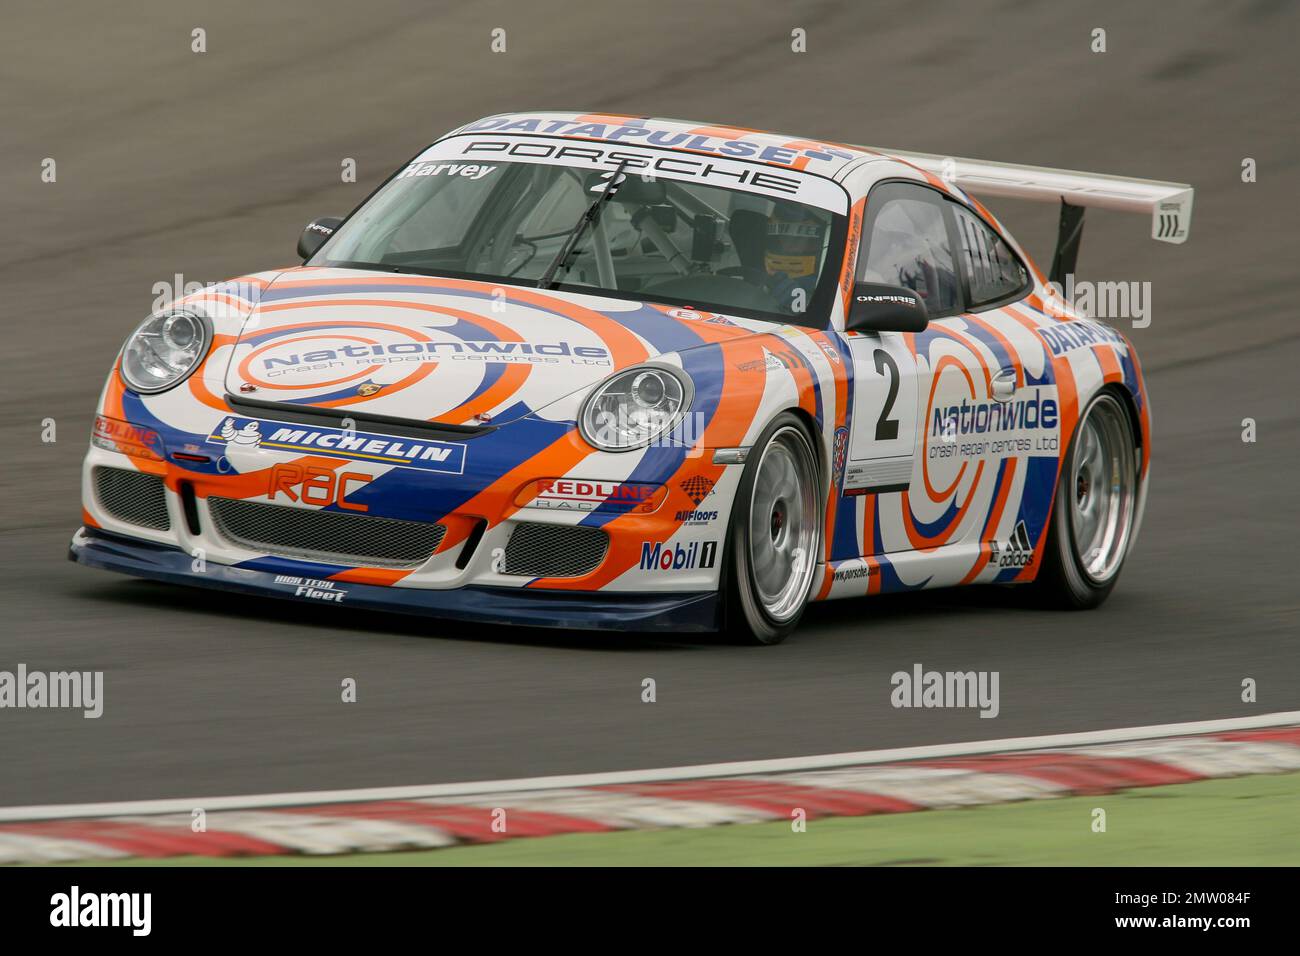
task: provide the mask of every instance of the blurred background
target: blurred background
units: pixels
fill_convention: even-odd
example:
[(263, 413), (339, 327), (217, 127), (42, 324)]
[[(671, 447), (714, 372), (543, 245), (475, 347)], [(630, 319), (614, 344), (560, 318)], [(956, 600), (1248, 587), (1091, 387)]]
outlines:
[[(92, 722), (71, 711), (0, 711), (0, 805), (409, 784), (726, 761), (1234, 716), (1300, 707), (1295, 568), (1297, 433), (1296, 199), (1297, 7), (1282, 0), (1066, 5), (1034, 0), (953, 3), (525, 2), (72, 2), (7, 4), (0, 49), (0, 295), (3, 312), (0, 501), (0, 668), (105, 670), (105, 716)], [(1022, 609), (1014, 592), (941, 592), (813, 607), (796, 637), (778, 648), (744, 649), (712, 643), (478, 628), (190, 591), (91, 571), (65, 561), (67, 540), (79, 523), (79, 470), (96, 398), (121, 340), (150, 309), (158, 282), (204, 282), (295, 264), (294, 243), (309, 218), (347, 212), (398, 165), (446, 130), (492, 112), (549, 108), (672, 116), (842, 141), (1191, 183), (1197, 188), (1191, 238), (1183, 247), (1151, 242), (1146, 218), (1091, 211), (1077, 271), (1082, 279), (1152, 282), (1152, 324), (1129, 333), (1144, 361), (1155, 417), (1153, 489), (1142, 538), (1113, 597), (1100, 611), (1069, 616)], [(973, 711), (891, 710), (889, 674), (917, 662), (943, 670), (1000, 670), (1002, 716), (981, 721)], [(1055, 208), (1002, 202), (991, 206), (1046, 269), (1055, 235)], [(658, 704), (640, 703), (642, 678), (657, 679)], [(343, 677), (358, 682), (356, 705), (338, 702)], [(1259, 681), (1259, 703), (1240, 702), (1244, 677)], [(1258, 442), (1240, 441), (1245, 417), (1257, 420)], [(57, 443), (40, 441), (44, 418), (57, 421)], [(56, 160), (57, 182), (42, 182), (43, 159)], [(1258, 182), (1242, 182), (1244, 159), (1256, 161)], [(191, 52), (194, 29), (205, 30), (206, 53)], [(505, 30), (505, 53), (492, 53), (492, 30)], [(1106, 30), (1106, 53), (1092, 52), (1095, 28)], [(795, 29), (806, 31), (806, 53), (791, 52)], [(356, 183), (340, 180), (347, 158), (356, 160)]]

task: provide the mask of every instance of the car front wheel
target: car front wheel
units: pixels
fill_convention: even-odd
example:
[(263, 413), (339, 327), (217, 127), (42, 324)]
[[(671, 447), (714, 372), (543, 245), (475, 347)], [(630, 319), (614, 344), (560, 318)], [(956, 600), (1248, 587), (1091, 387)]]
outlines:
[(822, 500), (817, 459), (807, 431), (793, 413), (778, 415), (751, 449), (733, 507), (728, 552), (728, 632), (747, 643), (778, 644), (795, 629), (806, 605), (814, 576), (822, 535)]

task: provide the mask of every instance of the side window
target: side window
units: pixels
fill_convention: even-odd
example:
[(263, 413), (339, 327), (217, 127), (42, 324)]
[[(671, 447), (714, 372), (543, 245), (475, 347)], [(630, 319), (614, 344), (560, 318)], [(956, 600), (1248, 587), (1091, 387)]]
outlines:
[(1025, 288), (1029, 278), (1026, 270), (1006, 243), (980, 219), (965, 208), (952, 203), (962, 247), (962, 253), (970, 285), (970, 308), (1009, 298)]
[(959, 281), (940, 198), (926, 189), (899, 183), (888, 183), (875, 188), (868, 201), (868, 220), (865, 227), (867, 238), (865, 253), (859, 257), (858, 280), (904, 286), (918, 293), (926, 302), (927, 310), (932, 317), (954, 313), (961, 299)]

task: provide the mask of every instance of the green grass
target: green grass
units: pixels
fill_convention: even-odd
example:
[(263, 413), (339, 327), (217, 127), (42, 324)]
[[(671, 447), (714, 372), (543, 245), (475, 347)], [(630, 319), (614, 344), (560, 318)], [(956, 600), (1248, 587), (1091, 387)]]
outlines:
[[(342, 865), (447, 866), (870, 865), (1223, 865), (1300, 865), (1300, 773), (1235, 778), (1127, 791), (1119, 794), (1028, 801), (971, 808), (809, 821), (805, 833), (795, 833), (787, 822), (692, 829), (645, 830), (508, 840), (501, 843), (434, 850), (325, 857), (181, 858), (122, 861), (115, 865)], [(1106, 833), (1092, 832), (1092, 810), (1106, 810)]]

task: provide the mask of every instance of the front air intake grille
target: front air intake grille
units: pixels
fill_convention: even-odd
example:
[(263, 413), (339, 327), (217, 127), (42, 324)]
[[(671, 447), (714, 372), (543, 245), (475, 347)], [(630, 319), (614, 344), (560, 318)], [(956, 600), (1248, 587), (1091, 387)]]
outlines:
[(101, 508), (118, 520), (140, 526), (162, 531), (169, 530), (170, 525), (163, 479), (159, 476), (118, 468), (99, 466), (93, 468), (92, 477), (96, 498)]
[(536, 577), (579, 577), (593, 572), (604, 559), (610, 543), (606, 531), (595, 528), (534, 523), (520, 523), (515, 526), (507, 543), (502, 570), (503, 574)]
[(298, 508), (210, 496), (208, 506), (214, 525), (222, 536), (233, 543), (262, 553), (340, 564), (401, 568), (415, 568), (426, 562), (445, 536), (445, 526), (431, 523)]

